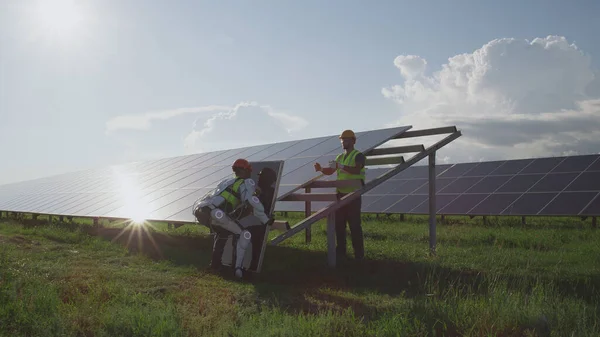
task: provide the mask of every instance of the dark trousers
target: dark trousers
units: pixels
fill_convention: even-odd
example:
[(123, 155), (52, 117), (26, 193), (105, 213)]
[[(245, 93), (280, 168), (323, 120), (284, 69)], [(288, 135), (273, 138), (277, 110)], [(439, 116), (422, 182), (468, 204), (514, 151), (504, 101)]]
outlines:
[(252, 259), (249, 267), (252, 271), (256, 271), (260, 259), (260, 255), (262, 251), (263, 240), (266, 230), (266, 226), (254, 226), (247, 229), (251, 232), (252, 254)]
[(214, 269), (219, 269), (222, 265), (221, 260), (223, 256), (224, 250), (228, 237), (231, 233), (222, 229), (215, 228), (213, 230), (215, 234), (213, 243), (213, 247), (210, 266)]
[[(361, 210), (362, 198), (358, 197), (347, 205), (337, 210), (335, 214), (336, 240), (336, 256), (339, 258), (346, 258), (346, 224), (348, 224), (350, 231), (352, 244), (355, 258), (361, 260), (364, 256), (364, 244), (363, 233), (361, 223)], [(343, 194), (338, 194), (338, 198), (343, 197)]]
[[(252, 254), (252, 260), (249, 268), (254, 271), (257, 269), (262, 249), (263, 239), (266, 230), (266, 226), (254, 226), (247, 229), (251, 232)], [(215, 234), (211, 260), (211, 268), (215, 268), (217, 269), (222, 265), (221, 261), (226, 243), (229, 236), (232, 235), (230, 232), (220, 229), (215, 228), (214, 230)], [(235, 253), (235, 246), (232, 251)]]

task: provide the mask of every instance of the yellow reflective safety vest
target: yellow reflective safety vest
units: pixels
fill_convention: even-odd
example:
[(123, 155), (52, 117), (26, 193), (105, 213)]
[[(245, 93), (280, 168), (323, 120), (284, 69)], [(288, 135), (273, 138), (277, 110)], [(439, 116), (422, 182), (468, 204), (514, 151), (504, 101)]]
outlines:
[(241, 202), (241, 197), (239, 191), (240, 186), (245, 181), (241, 178), (237, 178), (235, 182), (220, 193), (220, 195), (225, 199), (226, 203), (224, 206), (226, 212), (229, 212), (236, 208)]
[[(348, 153), (347, 155), (343, 153), (338, 155), (336, 158), (336, 162), (341, 165), (350, 166), (356, 166), (355, 160), (356, 156), (361, 152), (355, 149)], [(363, 167), (359, 174), (351, 174), (345, 171), (340, 168), (337, 169), (337, 180), (355, 180), (360, 179), (364, 185), (365, 177), (365, 167)], [(336, 192), (347, 194), (345, 193), (350, 193), (358, 189), (358, 187), (338, 187)]]

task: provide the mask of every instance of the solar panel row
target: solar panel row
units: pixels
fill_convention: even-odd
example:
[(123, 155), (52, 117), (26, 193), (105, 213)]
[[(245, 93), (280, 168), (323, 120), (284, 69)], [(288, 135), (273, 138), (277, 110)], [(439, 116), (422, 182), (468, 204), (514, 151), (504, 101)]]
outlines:
[[(575, 156), (465, 163), (450, 165), (446, 164), (436, 165), (436, 206), (438, 214), (455, 215), (531, 215), (600, 216), (600, 155)], [(362, 211), (368, 213), (428, 214), (428, 166), (419, 165), (410, 167), (363, 195)], [(304, 202), (279, 202), (276, 211), (304, 211)], [(370, 169), (367, 175), (367, 182), (384, 173), (386, 169)], [(312, 203), (312, 209), (317, 210), (330, 204), (330, 202)]]
[[(570, 215), (593, 216), (600, 215), (600, 155), (584, 155), (582, 156), (556, 157), (442, 165), (437, 166), (436, 185), (436, 205), (438, 214), (457, 215)], [(427, 166), (412, 166), (363, 196), (363, 212), (428, 214), (428, 170)]]
[[(245, 158), (250, 161), (267, 161), (284, 160), (284, 165), (279, 194), (280, 195), (316, 176), (313, 166), (314, 162), (326, 163), (334, 158), (342, 149), (337, 135), (247, 147), (235, 149), (209, 152), (120, 165), (65, 174), (28, 181), (0, 186), (0, 210), (8, 211), (75, 216), (121, 218), (140, 216), (150, 220), (164, 220), (179, 221), (186, 219), (194, 200), (216, 186), (218, 182), (232, 174), (231, 163), (238, 158)], [(385, 129), (357, 132), (357, 148), (363, 152), (381, 145), (411, 127), (397, 127)]]

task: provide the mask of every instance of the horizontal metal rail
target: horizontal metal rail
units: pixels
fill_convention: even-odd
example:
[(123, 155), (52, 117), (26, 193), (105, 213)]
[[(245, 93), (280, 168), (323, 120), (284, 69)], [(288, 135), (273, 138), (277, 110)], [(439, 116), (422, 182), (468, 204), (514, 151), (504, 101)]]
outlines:
[(365, 156), (375, 156), (379, 155), (398, 154), (418, 152), (424, 151), (425, 149), (424, 145), (420, 144), (421, 145), (413, 145), (393, 147), (379, 148), (374, 149), (368, 152)]
[(445, 127), (426, 129), (410, 131), (407, 131), (393, 138), (394, 139), (401, 139), (417, 137), (437, 135), (441, 134), (445, 134), (454, 133), (458, 131), (455, 125), (449, 127)]
[(337, 194), (333, 193), (296, 193), (288, 195), (283, 201), (305, 201), (318, 202), (337, 201)]
[(392, 156), (394, 157), (389, 157), (371, 158), (367, 157), (366, 160), (365, 166), (387, 165), (396, 164), (401, 164), (405, 161), (403, 156)]
[[(306, 188), (322, 188), (353, 187), (358, 188), (362, 187), (361, 181), (357, 179), (351, 180), (322, 180), (312, 181)], [(280, 199), (283, 200), (285, 199)]]

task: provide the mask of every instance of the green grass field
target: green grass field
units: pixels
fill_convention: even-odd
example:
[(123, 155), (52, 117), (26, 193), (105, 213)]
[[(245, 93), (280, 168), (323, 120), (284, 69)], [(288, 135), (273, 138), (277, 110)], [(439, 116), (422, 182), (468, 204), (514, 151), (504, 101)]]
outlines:
[[(394, 216), (383, 219), (365, 216), (364, 226), (367, 260), (360, 263), (350, 260), (333, 271), (326, 266), (326, 235), (323, 221), (313, 226), (311, 243), (306, 244), (302, 233), (276, 247), (268, 246), (262, 273), (250, 281), (237, 281), (227, 275), (209, 274), (206, 269), (210, 259), (211, 241), (202, 227), (188, 225), (168, 231), (165, 224), (155, 224), (149, 235), (140, 236), (128, 231), (117, 238), (121, 228), (95, 229), (88, 225), (46, 224), (42, 221), (0, 220), (0, 336), (596, 336), (600, 335), (600, 231), (577, 219), (530, 219), (530, 224), (522, 226), (519, 219), (491, 219), (485, 225), (478, 219), (451, 218), (446, 225), (439, 225), (437, 257), (428, 256), (428, 227), (426, 217), (409, 217), (402, 223)], [(300, 218), (289, 218), (294, 224)]]

